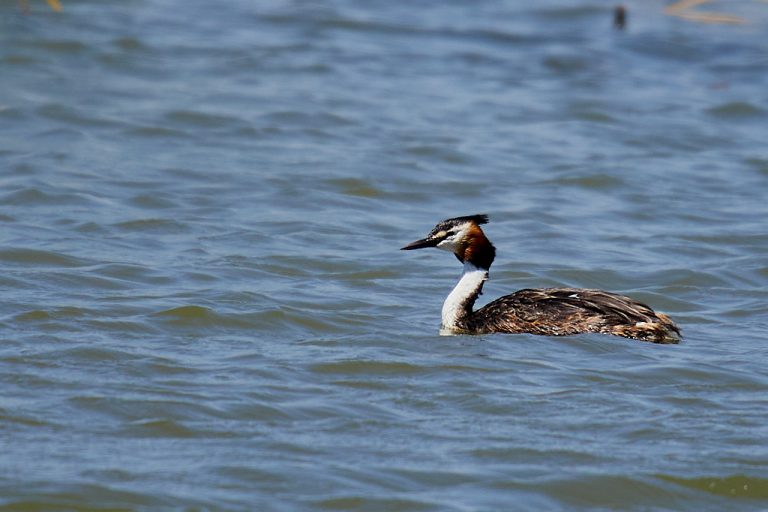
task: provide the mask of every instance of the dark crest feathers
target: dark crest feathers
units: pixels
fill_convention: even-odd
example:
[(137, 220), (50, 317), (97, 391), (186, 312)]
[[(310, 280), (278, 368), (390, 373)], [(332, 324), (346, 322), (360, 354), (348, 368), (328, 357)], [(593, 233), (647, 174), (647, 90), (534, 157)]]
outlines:
[(444, 220), (440, 224), (448, 223), (446, 224), (462, 223), (472, 221), (479, 225), (483, 224), (487, 224), (489, 221), (488, 215), (484, 214), (477, 214), (473, 215), (452, 218)]

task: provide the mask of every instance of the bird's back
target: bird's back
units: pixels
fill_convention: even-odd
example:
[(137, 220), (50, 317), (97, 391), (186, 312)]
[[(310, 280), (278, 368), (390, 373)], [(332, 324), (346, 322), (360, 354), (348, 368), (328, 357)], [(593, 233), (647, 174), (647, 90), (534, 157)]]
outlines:
[(628, 297), (600, 290), (568, 288), (548, 288), (544, 289), (524, 289), (498, 299), (475, 311), (466, 320), (465, 330), (475, 333), (505, 332), (510, 333), (528, 333), (544, 335), (569, 335), (588, 332), (609, 334), (658, 343), (677, 343), (679, 339), (679, 329), (666, 315), (654, 311), (648, 306)]

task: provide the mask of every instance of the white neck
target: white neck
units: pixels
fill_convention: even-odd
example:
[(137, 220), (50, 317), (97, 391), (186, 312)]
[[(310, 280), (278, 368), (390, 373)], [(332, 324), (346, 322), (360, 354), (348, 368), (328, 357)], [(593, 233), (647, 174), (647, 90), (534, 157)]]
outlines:
[(441, 330), (449, 333), (452, 331), (460, 330), (458, 325), (460, 321), (466, 318), (472, 310), (474, 303), (482, 288), (484, 281), (488, 279), (488, 270), (479, 268), (468, 261), (464, 263), (464, 270), (460, 279), (443, 304), (442, 313), (442, 321)]

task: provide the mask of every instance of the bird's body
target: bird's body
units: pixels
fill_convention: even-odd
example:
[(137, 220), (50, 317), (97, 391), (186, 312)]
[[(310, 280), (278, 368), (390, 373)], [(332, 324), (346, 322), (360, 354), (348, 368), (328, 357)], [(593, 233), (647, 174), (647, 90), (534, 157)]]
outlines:
[(474, 312), (473, 307), (488, 276), (488, 271), (495, 257), (495, 249), (479, 226), (487, 221), (485, 214), (449, 219), (438, 224), (426, 238), (407, 245), (404, 250), (435, 247), (453, 252), (464, 265), (464, 271), (459, 281), (443, 304), (441, 333), (448, 334), (525, 333), (544, 335), (571, 335), (581, 333), (603, 333), (657, 343), (678, 343), (680, 331), (667, 315), (653, 311), (650, 307), (628, 297), (600, 290), (571, 288), (524, 289), (495, 300)]

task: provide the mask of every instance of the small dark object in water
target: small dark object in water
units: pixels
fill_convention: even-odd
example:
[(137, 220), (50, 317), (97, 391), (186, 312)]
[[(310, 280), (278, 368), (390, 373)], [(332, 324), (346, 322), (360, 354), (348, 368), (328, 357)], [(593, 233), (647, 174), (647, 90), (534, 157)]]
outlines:
[(623, 30), (626, 25), (626, 16), (627, 18), (626, 8), (622, 5), (617, 5), (614, 10), (614, 27), (619, 30)]

